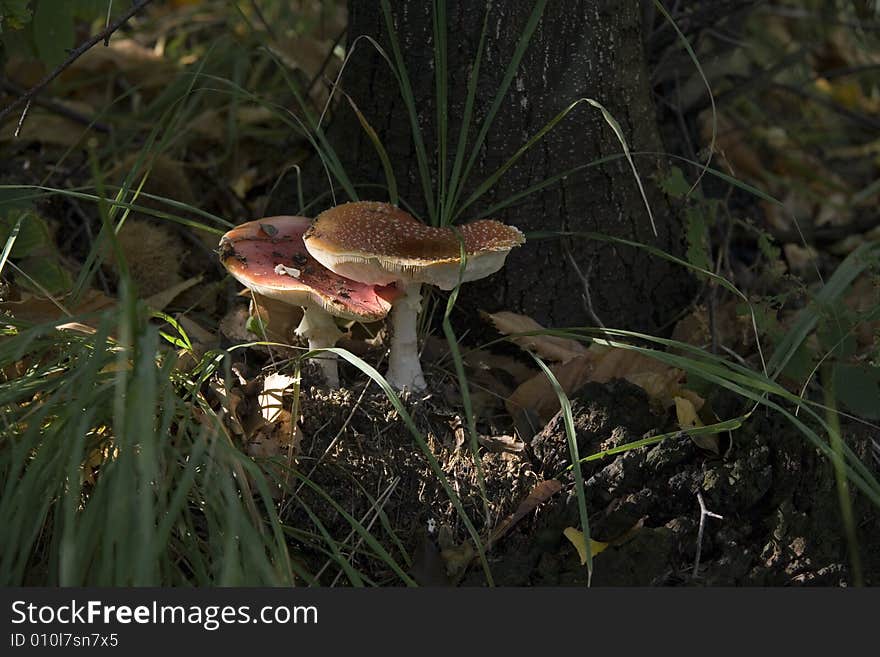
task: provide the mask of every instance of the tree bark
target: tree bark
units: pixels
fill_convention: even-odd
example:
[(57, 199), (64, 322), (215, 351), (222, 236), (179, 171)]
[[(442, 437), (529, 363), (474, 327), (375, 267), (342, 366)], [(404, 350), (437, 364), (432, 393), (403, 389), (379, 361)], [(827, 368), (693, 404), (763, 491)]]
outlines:
[[(615, 0), (552, 0), (547, 6), (464, 189), (463, 198), (572, 101), (589, 96), (603, 104), (619, 122), (632, 151), (660, 152), (661, 148), (643, 52), (640, 3)], [(593, 311), (606, 326), (649, 331), (661, 330), (690, 299), (693, 288), (687, 273), (643, 251), (575, 237), (565, 247), (563, 239), (534, 240), (510, 254), (506, 267), (493, 277), (463, 286), (459, 304), (464, 311), (505, 309), (525, 313), (549, 327), (596, 325), (585, 301), (585, 281), (568, 259), (567, 250), (588, 282)], [(627, 161), (623, 158), (587, 169), (529, 197), (493, 217), (524, 230), (594, 231), (651, 244), (673, 254), (682, 252), (681, 226), (652, 181), (663, 165), (659, 158), (640, 156), (635, 159), (656, 218), (659, 235), (654, 237), (645, 206)], [(401, 196), (427, 219), (409, 120), (398, 86), (385, 61), (363, 40), (345, 70), (342, 85), (380, 136), (393, 161)], [(582, 103), (526, 154), (502, 178), (499, 184), (463, 215), (464, 222), (495, 203), (553, 175), (621, 151), (621, 145), (599, 111)], [(421, 0), (391, 0), (394, 22), (419, 114), (419, 122), (434, 172), (437, 168), (432, 3)], [(486, 49), (481, 63), (470, 145), (497, 92), (534, 4), (532, 0), (509, 0), (491, 5)], [(466, 0), (448, 0), (449, 160), (454, 157), (470, 72), (480, 38), (485, 4)], [(343, 108), (334, 121), (329, 135), (354, 182), (384, 183), (383, 171), (373, 146), (353, 114)], [(373, 0), (349, 0), (349, 44), (360, 34), (371, 35), (392, 55), (380, 3)]]

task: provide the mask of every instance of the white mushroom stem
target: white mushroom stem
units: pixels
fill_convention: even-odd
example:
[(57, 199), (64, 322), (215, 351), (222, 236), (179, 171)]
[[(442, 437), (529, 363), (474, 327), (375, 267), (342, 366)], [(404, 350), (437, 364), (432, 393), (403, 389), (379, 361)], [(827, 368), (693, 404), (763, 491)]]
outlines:
[[(295, 331), (296, 335), (307, 339), (310, 350), (333, 347), (343, 334), (336, 325), (333, 316), (318, 306), (306, 306), (304, 310), (302, 321)], [(327, 386), (334, 389), (339, 388), (339, 380), (337, 358), (335, 354), (326, 353), (316, 357), (317, 362), (323, 373)]]
[(388, 370), (386, 377), (389, 383), (398, 390), (407, 389), (413, 391), (423, 390), (427, 387), (419, 360), (417, 333), (417, 320), (421, 303), (420, 283), (401, 284), (404, 294), (394, 302), (392, 313), (392, 336)]

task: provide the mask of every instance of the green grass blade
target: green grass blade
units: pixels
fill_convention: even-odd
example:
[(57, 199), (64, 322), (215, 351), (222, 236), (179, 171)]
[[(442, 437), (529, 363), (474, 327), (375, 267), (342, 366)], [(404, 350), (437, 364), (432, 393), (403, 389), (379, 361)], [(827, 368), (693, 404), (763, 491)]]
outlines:
[(836, 410), (836, 397), (834, 387), (834, 379), (830, 366), (825, 366), (823, 373), (823, 388), (826, 404), (828, 408), (827, 419), (831, 447), (837, 458), (833, 461), (838, 500), (844, 532), (846, 539), (854, 586), (864, 586), (864, 581), (859, 550), (854, 513), (845, 470), (841, 465), (844, 461), (843, 441), (840, 430), (840, 422)]
[(8, 258), (13, 248), (19, 234), (21, 225), (25, 217), (27, 216), (26, 213), (22, 213), (18, 218), (11, 230), (9, 236), (6, 241), (3, 250), (0, 254), (0, 275), (2, 273)]
[(437, 225), (437, 209), (434, 203), (434, 196), (430, 170), (424, 142), (418, 122), (418, 113), (404, 60), (401, 51), (394, 24), (389, 0), (381, 0), (381, 6), (394, 59), (395, 69), (402, 96), (409, 117), (421, 183), (425, 200), (429, 215), (430, 223)]
[(470, 442), (471, 453), (477, 472), (478, 483), (484, 507), (487, 525), (490, 518), (490, 513), (485, 482), (485, 476), (479, 451), (479, 444), (475, 418), (470, 393), (469, 385), (457, 337), (454, 332), (450, 319), (459, 293), (467, 262), (467, 255), (464, 242), (460, 233), (453, 228), (459, 241), (460, 251), (460, 258), (459, 281), (448, 297), (442, 323), (443, 330), (454, 366), (459, 385)]
[(529, 354), (547, 377), (561, 405), (569, 450), (572, 465), (578, 467), (572, 467), (573, 472), (581, 526), (587, 548), (585, 552), (588, 578), (588, 585), (592, 578), (593, 568), (592, 551), (590, 547), (590, 537), (589, 520), (587, 511), (583, 477), (580, 465), (581, 461), (577, 443), (577, 434), (575, 429), (571, 406), (570, 402), (561, 385), (549, 367), (536, 355), (529, 352)]
[(781, 373), (799, 347), (816, 326), (821, 316), (822, 310), (838, 300), (855, 279), (859, 275), (868, 268), (877, 265), (880, 260), (880, 242), (867, 242), (862, 244), (848, 255), (840, 264), (825, 284), (816, 294), (811, 304), (802, 310), (792, 326), (777, 347), (768, 364), (769, 373), (775, 378)]
[[(599, 102), (590, 98), (581, 98), (571, 103), (543, 126), (524, 144), (498, 169), (479, 185), (474, 191), (455, 211), (454, 218), (459, 216), (496, 184), (501, 177), (530, 149), (538, 142), (573, 110), (581, 104), (586, 103), (600, 111), (605, 121), (611, 128), (623, 148), (623, 154), (631, 168), (637, 185), (647, 211), (653, 232), (657, 235), (656, 223), (643, 185), (627, 142), (620, 125), (610, 112)], [(538, 188), (544, 188), (545, 184)]]
[(742, 300), (748, 306), (757, 349), (762, 365), (763, 371), (767, 371), (754, 308), (749, 298), (727, 279), (707, 269), (700, 267), (666, 252), (659, 248), (631, 240), (589, 231), (568, 232), (554, 231), (537, 231), (526, 234), (527, 240), (534, 240), (561, 237), (578, 237), (619, 244), (639, 249), (699, 274), (709, 279), (728, 290)]
[(448, 77), (446, 0), (433, 0), (432, 22), (434, 55), (436, 117), (437, 139), (437, 171), (438, 186), (436, 203), (438, 222), (442, 226), (445, 213), (445, 206), (447, 199), (447, 164), (448, 142)]
[(694, 65), (703, 83), (706, 88), (711, 108), (711, 133), (706, 162), (702, 167), (698, 176), (688, 191), (685, 196), (689, 196), (698, 186), (705, 175), (708, 171), (715, 149), (717, 137), (717, 111), (714, 96), (709, 81), (691, 44), (674, 19), (669, 13), (660, 0), (653, 0), (654, 5), (672, 27)]
[[(416, 582), (408, 575), (392, 556), (363, 525), (352, 516), (335, 500), (319, 486), (307, 478), (297, 473), (292, 473), (308, 488), (316, 493), (332, 506), (336, 511), (383, 560), (407, 586), (413, 587), (417, 586)], [(319, 522), (315, 524), (321, 531), (322, 527)], [(331, 538), (331, 549), (336, 550)]]
[(370, 139), (380, 159), (384, 172), (388, 189), (390, 203), (396, 206), (398, 203), (398, 191), (397, 184), (392, 165), (387, 152), (378, 135), (366, 118), (361, 112), (351, 97), (343, 92), (351, 107), (355, 113), (363, 129)]
[(453, 489), (433, 453), (397, 394), (384, 378), (369, 364), (347, 350), (338, 348), (309, 351), (303, 358), (308, 358), (323, 352), (334, 353), (356, 367), (378, 384), (399, 414), (420, 448), (456, 510), (461, 520), (475, 544), (485, 575), (490, 586), (495, 585), (486, 556), (484, 546), (479, 533), (464, 508), (460, 498)]
[[(682, 437), (696, 437), (710, 435), (716, 435), (720, 433), (733, 431), (740, 428), (751, 416), (751, 412), (739, 417), (708, 425), (669, 432), (641, 439), (594, 453), (580, 459), (580, 463), (584, 463), (596, 461), (615, 455), (636, 449), (657, 444), (671, 438)], [(570, 465), (555, 476), (556, 478), (563, 473), (572, 470), (574, 466)]]
[(467, 145), (467, 139), (471, 125), (481, 62), (485, 47), (488, 30), (488, 20), (492, 5), (490, 0), (486, 4), (481, 32), (473, 64), (468, 76), (467, 91), (454, 162), (447, 187), (448, 193), (443, 200), (443, 211), (440, 218), (440, 225), (445, 226), (451, 224), (454, 207), (453, 200), (458, 194), (458, 189), (461, 183), (461, 173)]
[(504, 76), (494, 99), (482, 123), (469, 157), (460, 178), (462, 183), (456, 186), (450, 205), (454, 214), (463, 188), (463, 181), (467, 180), (482, 148), (495, 117), (501, 106), (539, 22), (548, 0), (536, 0), (532, 11), (518, 41), (512, 57), (505, 71)]

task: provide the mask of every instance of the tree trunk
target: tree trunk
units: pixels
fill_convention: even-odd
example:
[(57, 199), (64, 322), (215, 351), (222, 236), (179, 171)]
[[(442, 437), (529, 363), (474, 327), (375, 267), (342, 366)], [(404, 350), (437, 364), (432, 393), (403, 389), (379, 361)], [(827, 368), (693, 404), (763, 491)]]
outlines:
[[(463, 198), (572, 101), (588, 96), (603, 104), (619, 122), (632, 151), (661, 151), (643, 52), (640, 3), (615, 0), (552, 0), (547, 6), (465, 187)], [(527, 314), (549, 327), (596, 325), (586, 304), (584, 280), (569, 260), (569, 252), (588, 281), (592, 309), (606, 326), (655, 331), (667, 324), (689, 299), (693, 289), (686, 272), (642, 251), (576, 237), (565, 245), (562, 239), (532, 240), (509, 256), (506, 267), (493, 277), (463, 286), (459, 306), (466, 311), (507, 309)], [(642, 156), (635, 159), (656, 219), (659, 236), (654, 237), (645, 205), (627, 161), (623, 158), (581, 171), (493, 217), (524, 230), (595, 231), (648, 243), (674, 254), (682, 252), (682, 230), (653, 181), (660, 168), (660, 159)], [(346, 68), (341, 84), (380, 136), (394, 164), (401, 197), (427, 218), (408, 116), (397, 83), (384, 60), (363, 40)], [(599, 111), (583, 102), (511, 168), (491, 191), (462, 216), (464, 222), (495, 203), (553, 175), (621, 151), (621, 145)], [(421, 0), (391, 0), (394, 22), (419, 114), (419, 121), (433, 170), (437, 169), (435, 126), (436, 114), (433, 51), (432, 3)], [(508, 0), (492, 4), (486, 48), (481, 64), (470, 145), (497, 92), (534, 4), (533, 0)], [(482, 2), (448, 0), (449, 160), (454, 157), (470, 72), (479, 41), (485, 8)], [(384, 183), (384, 173), (372, 144), (354, 116), (345, 108), (336, 118), (329, 134), (354, 182)], [(380, 2), (373, 0), (349, 0), (349, 44), (360, 34), (371, 35), (392, 56)]]

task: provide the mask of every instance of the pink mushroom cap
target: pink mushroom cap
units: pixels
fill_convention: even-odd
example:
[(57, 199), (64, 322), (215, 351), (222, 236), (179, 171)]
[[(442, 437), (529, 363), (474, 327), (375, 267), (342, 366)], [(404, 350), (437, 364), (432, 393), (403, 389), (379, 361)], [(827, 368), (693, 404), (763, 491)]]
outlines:
[(221, 239), (219, 253), (222, 264), (239, 282), (260, 295), (302, 307), (317, 306), (337, 317), (362, 321), (375, 321), (383, 319), (388, 313), (394, 300), (402, 293), (393, 286), (379, 286), (357, 282), (334, 273), (315, 260), (304, 247), (303, 236), (311, 224), (309, 218), (294, 216), (276, 216), (261, 219), (243, 224), (226, 233)]

